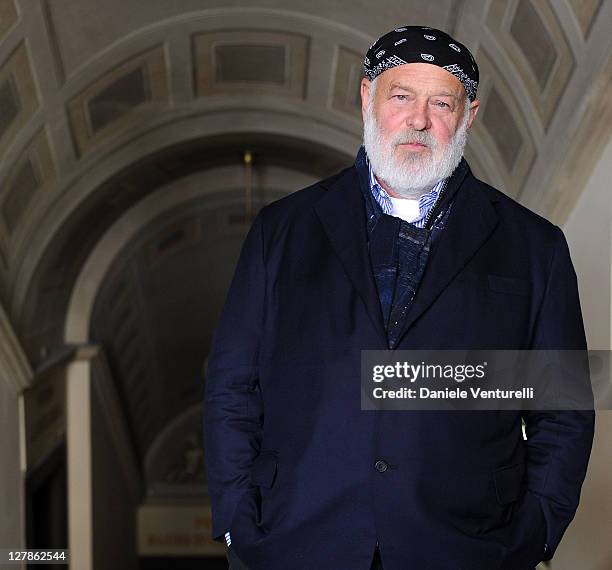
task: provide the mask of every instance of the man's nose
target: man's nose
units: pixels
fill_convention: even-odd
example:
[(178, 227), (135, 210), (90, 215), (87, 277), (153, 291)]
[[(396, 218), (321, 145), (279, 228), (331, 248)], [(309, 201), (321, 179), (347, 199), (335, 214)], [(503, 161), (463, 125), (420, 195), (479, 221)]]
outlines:
[(407, 119), (407, 126), (408, 126), (415, 130), (423, 130), (429, 128), (429, 110), (427, 102), (423, 101), (424, 102), (415, 102)]

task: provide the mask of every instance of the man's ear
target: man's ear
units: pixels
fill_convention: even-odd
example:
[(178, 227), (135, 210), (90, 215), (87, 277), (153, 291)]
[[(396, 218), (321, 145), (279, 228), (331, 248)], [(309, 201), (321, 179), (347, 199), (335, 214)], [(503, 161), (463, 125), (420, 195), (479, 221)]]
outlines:
[(360, 88), (361, 100), (362, 119), (365, 121), (365, 117), (367, 112), (368, 104), (370, 93), (370, 80), (364, 77), (361, 82)]
[(479, 107), (480, 103), (479, 99), (475, 99), (471, 104), (469, 114), (470, 112), (470, 118), (469, 118), (467, 127), (470, 129), (476, 117)]

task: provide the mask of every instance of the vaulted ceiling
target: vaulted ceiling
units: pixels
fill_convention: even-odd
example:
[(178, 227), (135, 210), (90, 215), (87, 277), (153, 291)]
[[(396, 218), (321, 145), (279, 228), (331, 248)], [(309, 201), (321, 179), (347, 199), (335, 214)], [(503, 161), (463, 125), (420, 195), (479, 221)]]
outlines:
[[(468, 143), (467, 157), (476, 174), (555, 222), (562, 223), (573, 207), (609, 135), (612, 122), (612, 33), (612, 3), (599, 0), (465, 0), (414, 1), (236, 0), (146, 0), (0, 1), (0, 296), (34, 365), (66, 343), (66, 318), (74, 287), (92, 255), (122, 231), (129, 219), (130, 239), (114, 246), (87, 329), (91, 340), (105, 340), (116, 354), (115, 371), (132, 394), (131, 413), (142, 399), (143, 379), (149, 378), (150, 405), (134, 423), (143, 454), (165, 421), (197, 400), (193, 379), (197, 374), (245, 228), (235, 221), (242, 204), (245, 150), (253, 152), (254, 204), (262, 204), (350, 164), (362, 138), (358, 93), (363, 54), (377, 36), (399, 25), (420, 24), (447, 30), (472, 49), (481, 68), (481, 111)], [(155, 363), (163, 378), (152, 389), (146, 363)], [(171, 403), (173, 374), (189, 379)], [(169, 195), (166, 209), (148, 216), (164, 192)], [(175, 186), (191, 179), (192, 190), (181, 200)]]

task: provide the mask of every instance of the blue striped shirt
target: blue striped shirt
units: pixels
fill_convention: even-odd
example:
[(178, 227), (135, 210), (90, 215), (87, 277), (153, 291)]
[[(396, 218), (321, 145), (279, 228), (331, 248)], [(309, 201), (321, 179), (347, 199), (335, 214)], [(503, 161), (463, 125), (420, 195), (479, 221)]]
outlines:
[[(418, 201), (419, 209), (419, 217), (410, 222), (417, 227), (422, 228), (424, 227), (427, 215), (437, 200), (445, 180), (441, 180), (428, 192), (420, 196)], [(370, 184), (371, 191), (376, 201), (381, 207), (382, 211), (386, 214), (393, 215), (393, 205), (389, 194), (381, 187), (377, 181), (370, 163), (366, 158), (368, 164)]]

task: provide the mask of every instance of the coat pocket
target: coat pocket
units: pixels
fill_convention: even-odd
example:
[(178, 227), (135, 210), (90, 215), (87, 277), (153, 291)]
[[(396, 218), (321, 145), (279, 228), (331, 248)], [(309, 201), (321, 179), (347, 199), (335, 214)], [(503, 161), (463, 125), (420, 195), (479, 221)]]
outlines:
[(489, 289), (493, 291), (504, 293), (524, 296), (529, 295), (531, 288), (531, 281), (517, 278), (489, 274), (487, 277), (487, 284)]
[(270, 450), (262, 450), (258, 456), (254, 461), (251, 472), (251, 484), (262, 487), (268, 488), (272, 488), (276, 477), (277, 469), (277, 452)]

